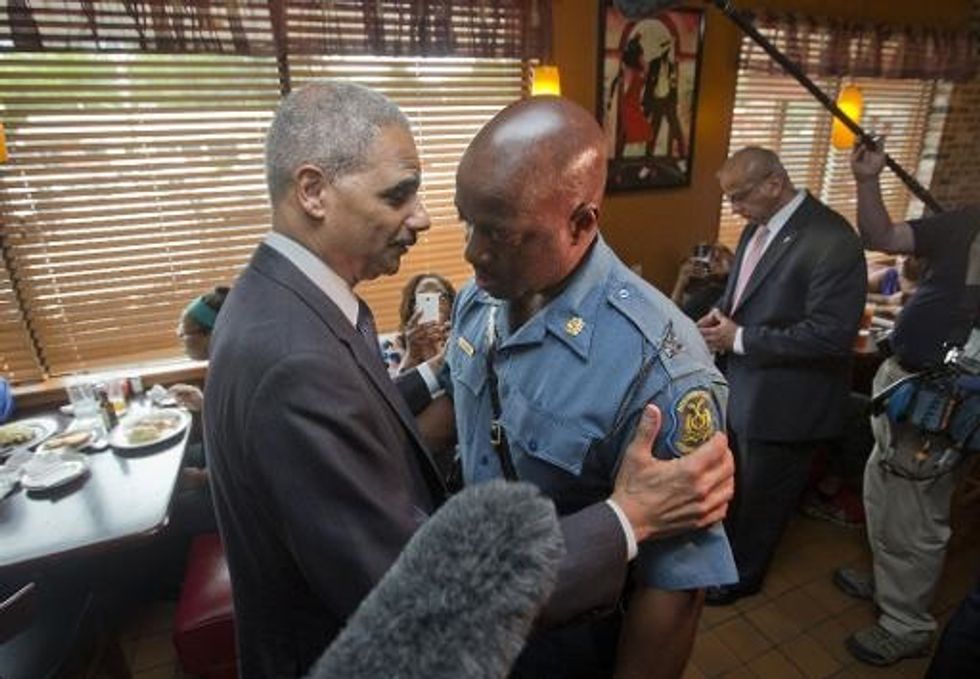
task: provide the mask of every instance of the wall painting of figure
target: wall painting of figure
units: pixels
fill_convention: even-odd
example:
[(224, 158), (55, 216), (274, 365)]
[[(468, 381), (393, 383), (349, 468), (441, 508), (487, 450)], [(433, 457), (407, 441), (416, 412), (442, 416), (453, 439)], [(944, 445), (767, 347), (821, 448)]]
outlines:
[(602, 41), (598, 65), (600, 97), (596, 113), (607, 135), (609, 166), (607, 190), (611, 192), (652, 188), (685, 186), (690, 183), (694, 128), (703, 30), (703, 11), (695, 9), (676, 9), (626, 17), (607, 0), (600, 3), (600, 35)]

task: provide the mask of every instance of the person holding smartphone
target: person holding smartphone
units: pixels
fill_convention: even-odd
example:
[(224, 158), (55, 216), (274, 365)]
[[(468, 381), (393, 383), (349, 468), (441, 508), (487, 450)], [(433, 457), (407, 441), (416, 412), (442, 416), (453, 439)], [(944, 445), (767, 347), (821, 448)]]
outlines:
[(399, 338), (404, 357), (398, 368), (399, 373), (413, 368), (439, 354), (444, 348), (449, 331), (449, 319), (456, 292), (450, 281), (440, 275), (433, 273), (422, 273), (411, 277), (404, 287), (399, 312), (400, 317)]
[(700, 319), (716, 305), (724, 292), (735, 254), (725, 245), (701, 243), (695, 246), (692, 256), (688, 258), (681, 264), (675, 286), (671, 294), (671, 299), (686, 315), (694, 320)]

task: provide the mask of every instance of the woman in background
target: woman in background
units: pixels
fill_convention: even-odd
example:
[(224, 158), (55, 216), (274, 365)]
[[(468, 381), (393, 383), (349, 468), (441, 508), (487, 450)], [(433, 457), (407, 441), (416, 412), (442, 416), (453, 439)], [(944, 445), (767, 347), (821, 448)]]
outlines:
[[(440, 353), (443, 349), (449, 333), (449, 319), (456, 292), (451, 283), (445, 277), (432, 273), (421, 273), (410, 278), (403, 289), (399, 310), (399, 331), (394, 337), (382, 342), (382, 352), (393, 376), (410, 369)], [(417, 308), (418, 295), (428, 293), (438, 294), (438, 317), (432, 321), (422, 322), (422, 310)]]
[[(229, 291), (228, 287), (218, 286), (211, 291), (192, 300), (183, 311), (177, 329), (177, 334), (183, 343), (185, 354), (192, 360), (207, 360), (210, 340), (217, 315)], [(168, 389), (172, 397), (182, 406), (193, 412), (200, 412), (203, 404), (203, 393), (196, 385), (176, 384)]]
[(694, 257), (687, 258), (681, 265), (676, 283), (671, 295), (672, 301), (688, 316), (696, 321), (703, 317), (718, 303), (726, 288), (728, 278), (734, 259), (734, 253), (724, 245), (716, 244), (710, 246), (710, 254), (706, 262)]
[[(200, 418), (195, 416), (191, 439), (184, 457), (174, 511), (174, 523), (181, 531), (192, 535), (212, 531), (216, 529), (208, 482), (206, 463), (200, 432)], [(218, 313), (229, 291), (228, 287), (220, 286), (192, 300), (183, 311), (177, 329), (177, 335), (182, 341), (186, 355), (192, 360), (207, 360), (210, 339)], [(203, 393), (199, 387), (186, 384), (175, 384), (168, 389), (168, 394), (181, 406), (194, 413), (200, 413), (203, 406)]]

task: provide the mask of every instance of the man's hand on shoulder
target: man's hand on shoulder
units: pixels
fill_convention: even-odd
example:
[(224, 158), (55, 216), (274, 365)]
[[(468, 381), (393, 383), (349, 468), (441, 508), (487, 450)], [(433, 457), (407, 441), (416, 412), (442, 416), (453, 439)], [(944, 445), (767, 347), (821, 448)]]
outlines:
[(625, 514), (633, 528), (637, 541), (667, 537), (678, 533), (709, 526), (723, 519), (734, 491), (734, 462), (724, 434), (718, 433), (689, 455), (674, 460), (664, 461), (653, 457), (652, 447), (661, 426), (661, 415), (656, 406), (646, 405), (635, 434), (624, 455), (611, 498)]

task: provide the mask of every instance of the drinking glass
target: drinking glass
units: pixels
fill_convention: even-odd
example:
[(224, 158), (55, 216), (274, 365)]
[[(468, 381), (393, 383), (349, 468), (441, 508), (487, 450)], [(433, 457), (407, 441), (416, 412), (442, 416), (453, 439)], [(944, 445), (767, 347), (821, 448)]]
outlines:
[(127, 409), (126, 394), (126, 378), (113, 378), (108, 381), (106, 386), (108, 399), (114, 410), (117, 416), (122, 417), (125, 413)]
[(76, 378), (67, 384), (66, 389), (69, 400), (72, 405), (74, 417), (80, 420), (98, 417), (99, 406), (96, 394), (95, 383), (83, 378)]

